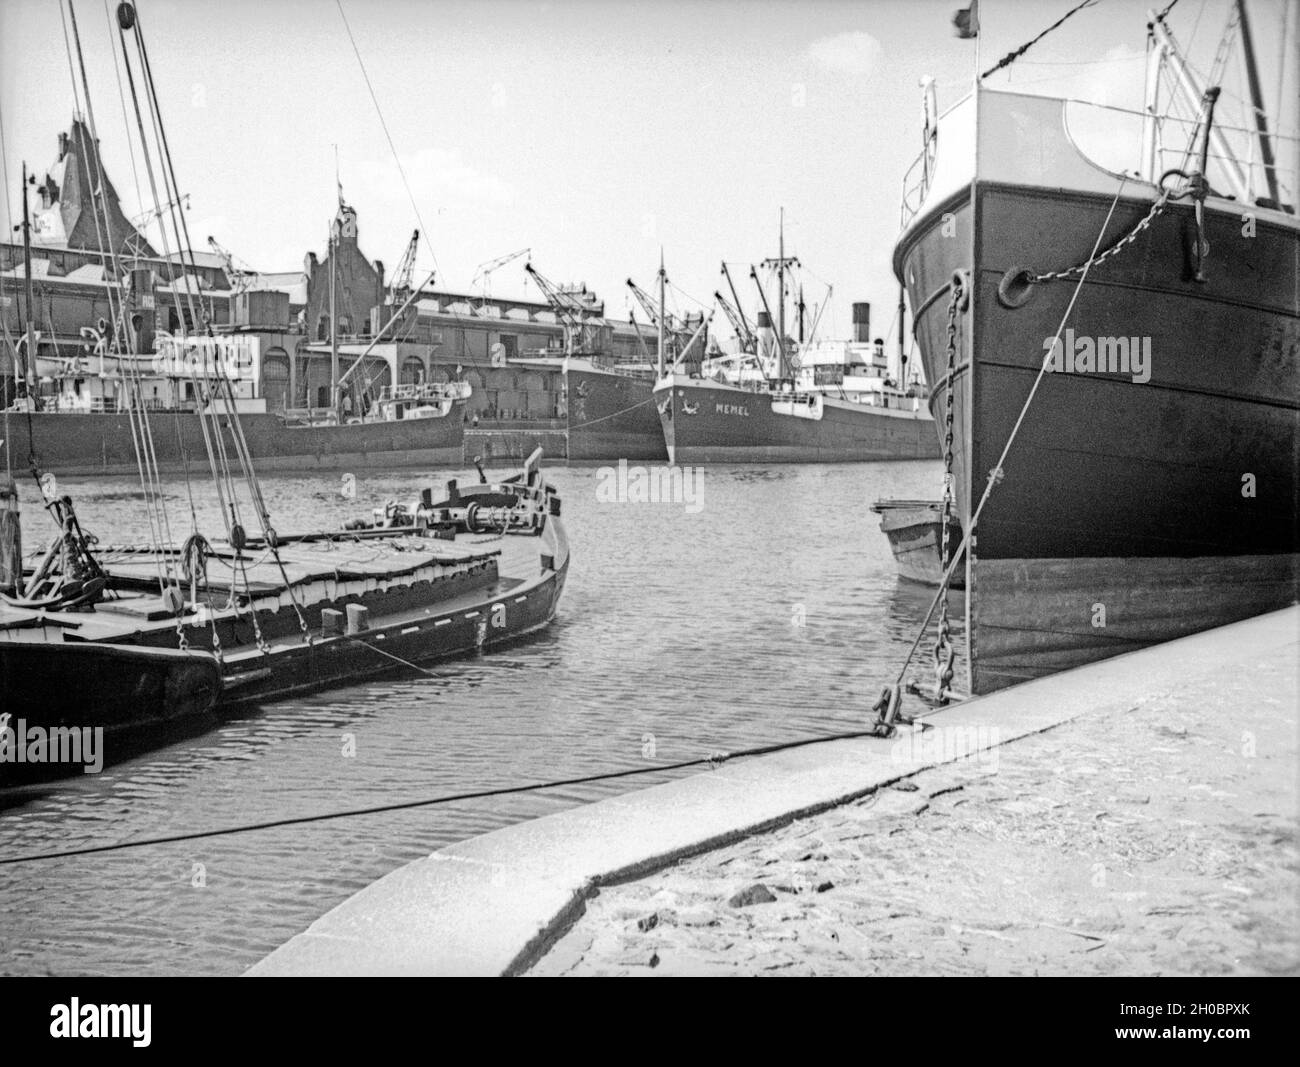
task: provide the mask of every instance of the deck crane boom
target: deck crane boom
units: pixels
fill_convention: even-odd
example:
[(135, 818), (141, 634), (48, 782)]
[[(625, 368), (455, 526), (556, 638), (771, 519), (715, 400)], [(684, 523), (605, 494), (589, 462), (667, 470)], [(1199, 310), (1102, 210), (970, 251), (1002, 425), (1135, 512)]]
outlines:
[[(649, 318), (652, 325), (657, 325), (659, 318), (659, 304), (658, 300), (639, 287), (630, 277), (626, 283)], [(680, 327), (671, 314), (665, 313), (664, 317), (666, 331), (671, 334), (680, 331)]]
[(565, 349), (566, 355), (573, 355), (577, 350), (590, 348), (590, 333), (592, 326), (603, 322), (603, 308), (599, 310), (580, 298), (583, 294), (559, 286), (540, 274), (529, 261), (525, 266), (525, 270), (539, 288), (564, 329)]
[(728, 319), (740, 343), (741, 351), (748, 354), (753, 354), (756, 350), (756, 339), (741, 311), (735, 307), (719, 292), (714, 291), (715, 300)]
[(740, 317), (743, 328), (743, 334), (753, 347), (746, 350), (753, 352), (757, 348), (756, 338), (744, 314), (743, 305), (738, 294), (727, 264), (724, 260), (721, 264), (721, 272), (727, 281), (734, 307)]

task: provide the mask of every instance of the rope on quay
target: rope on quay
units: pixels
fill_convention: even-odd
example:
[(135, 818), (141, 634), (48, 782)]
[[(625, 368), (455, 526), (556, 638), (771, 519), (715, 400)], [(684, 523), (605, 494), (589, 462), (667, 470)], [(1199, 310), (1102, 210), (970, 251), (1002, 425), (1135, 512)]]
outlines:
[(717, 752), (700, 758), (643, 768), (636, 768), (558, 780), (494, 788), (376, 806), (281, 819), (204, 831), (151, 838), (51, 852), (0, 858), (0, 866), (115, 852), (155, 845), (171, 844), (312, 823), (535, 792), (543, 790), (602, 782), (705, 766), (712, 768), (733, 759), (764, 755), (830, 741), (876, 738), (876, 734), (869, 729), (799, 739), (727, 753)]

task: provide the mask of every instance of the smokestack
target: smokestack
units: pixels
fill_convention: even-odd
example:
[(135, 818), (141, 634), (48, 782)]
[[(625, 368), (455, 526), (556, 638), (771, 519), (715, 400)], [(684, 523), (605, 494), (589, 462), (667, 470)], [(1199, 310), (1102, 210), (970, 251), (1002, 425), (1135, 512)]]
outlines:
[(852, 306), (853, 339), (854, 343), (870, 343), (870, 302), (855, 302)]
[(769, 359), (774, 357), (776, 350), (776, 337), (770, 315), (764, 311), (758, 311), (757, 316), (756, 330), (757, 346), (757, 355), (763, 359)]

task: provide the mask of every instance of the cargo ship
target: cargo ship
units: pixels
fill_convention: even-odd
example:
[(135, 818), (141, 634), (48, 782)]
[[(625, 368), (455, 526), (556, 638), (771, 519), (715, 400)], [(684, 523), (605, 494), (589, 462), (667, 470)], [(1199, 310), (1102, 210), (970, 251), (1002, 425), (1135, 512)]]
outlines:
[(725, 261), (722, 268), (736, 303), (714, 294), (736, 330), (740, 351), (703, 362), (699, 367), (672, 365), (654, 385), (655, 402), (670, 461), (675, 464), (745, 463), (812, 463), (928, 459), (939, 454), (932, 423), (924, 404), (925, 388), (919, 381), (904, 385), (902, 359), (896, 375), (891, 375), (882, 341), (870, 341), (870, 304), (855, 303), (853, 341), (816, 341), (818, 315), (806, 341), (802, 286), (797, 299), (798, 339), (789, 338), (786, 328), (787, 278), (802, 264), (786, 252), (782, 209), (777, 257), (762, 261), (775, 277), (776, 316), (755, 266), (750, 269), (763, 308), (756, 315), (757, 329), (750, 330)]
[[(939, 115), (928, 88), (925, 148), (904, 183), (903, 226), (892, 257), (895, 273), (908, 292), (936, 416), (953, 411), (952, 478), (965, 543), (957, 562), (966, 575), (969, 691), (977, 694), (1284, 606), (1297, 600), (1300, 443), (1300, 231), (1295, 196), (1300, 160), (1277, 159), (1262, 98), (1234, 125), (1217, 109), (1218, 87), (1204, 84), (1182, 55), (1166, 16), (1152, 16), (1148, 31), (1148, 98), (1132, 111), (983, 87)], [(1132, 123), (1135, 172), (1100, 157), (1122, 131), (1123, 120)], [(1236, 21), (1250, 84), (1258, 85), (1243, 5)]]
[(798, 368), (792, 373), (770, 367), (779, 348), (766, 311), (757, 314), (758, 362), (709, 361), (697, 373), (679, 372), (664, 376), (655, 386), (656, 409), (671, 462), (678, 464), (746, 463), (814, 463), (936, 459), (940, 452), (933, 421), (926, 407), (924, 383), (901, 384), (889, 367), (882, 343), (869, 341), (869, 305), (855, 304), (855, 340), (811, 342), (797, 348)]

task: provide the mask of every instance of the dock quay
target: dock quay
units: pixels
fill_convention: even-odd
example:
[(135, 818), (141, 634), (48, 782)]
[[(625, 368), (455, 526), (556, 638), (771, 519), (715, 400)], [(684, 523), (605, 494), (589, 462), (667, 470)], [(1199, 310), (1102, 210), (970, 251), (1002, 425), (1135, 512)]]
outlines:
[(1300, 969), (1294, 910), (1297, 802), (1297, 665), (1300, 661), (1300, 606), (1293, 607), (1016, 686), (945, 709), (895, 738), (832, 741), (719, 764), (714, 770), (504, 828), (454, 845), (394, 871), (341, 904), (251, 968), (248, 975), (655, 973), (812, 973), (1273, 974)]

